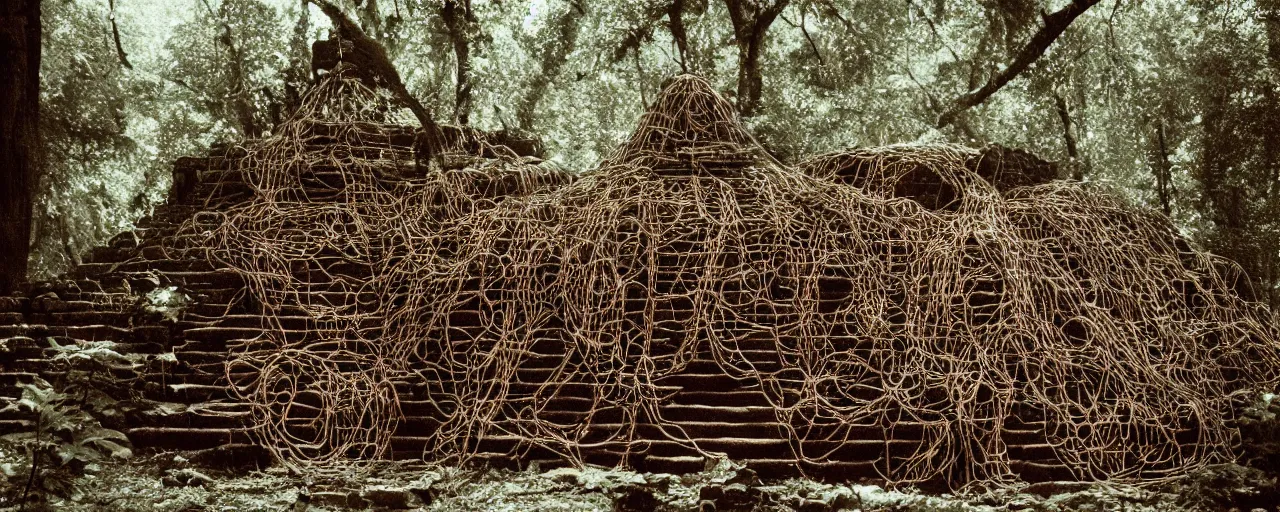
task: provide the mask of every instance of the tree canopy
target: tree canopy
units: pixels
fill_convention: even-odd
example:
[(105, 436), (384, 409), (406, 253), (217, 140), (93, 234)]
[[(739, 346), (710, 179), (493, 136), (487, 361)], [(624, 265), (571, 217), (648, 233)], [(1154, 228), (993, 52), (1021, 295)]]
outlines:
[[(784, 162), (840, 148), (913, 141), (1020, 146), (1061, 164), (1065, 177), (1108, 184), (1131, 201), (1166, 213), (1195, 242), (1239, 262), (1254, 280), (1261, 298), (1280, 305), (1280, 133), (1273, 127), (1280, 118), (1280, 0), (657, 0), (601, 2), (578, 0), (332, 0), (371, 38), (382, 44), (408, 90), (435, 121), (528, 132), (542, 138), (548, 159), (572, 171), (591, 167), (618, 146), (665, 80), (684, 71), (701, 75), (733, 102), (755, 136)], [(40, 127), (47, 154), (36, 194), (32, 241), (32, 277), (50, 277), (163, 201), (170, 184), (169, 165), (178, 156), (199, 153), (215, 143), (268, 134), (292, 110), (311, 79), (310, 48), (333, 28), (327, 16), (305, 0), (43, 0)]]

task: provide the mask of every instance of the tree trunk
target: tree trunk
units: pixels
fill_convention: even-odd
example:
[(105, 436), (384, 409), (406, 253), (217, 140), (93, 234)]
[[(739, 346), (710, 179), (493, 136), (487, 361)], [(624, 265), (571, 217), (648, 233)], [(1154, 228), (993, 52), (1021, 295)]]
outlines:
[(1054, 93), (1055, 107), (1063, 127), (1064, 138), (1069, 161), (1068, 162), (1071, 172), (1071, 178), (1076, 181), (1082, 181), (1084, 177), (1084, 171), (1081, 159), (1078, 151), (1078, 147), (1073, 128), (1073, 123), (1068, 106), (1064, 98), (1059, 93)]
[(677, 47), (681, 68), (683, 73), (690, 73), (689, 58), (690, 60), (687, 31), (683, 20), (684, 0), (673, 0), (668, 4), (667, 13), (669, 30)]
[(353, 47), (350, 53), (344, 56), (344, 60), (353, 64), (362, 72), (382, 80), (383, 85), (403, 104), (411, 110), (425, 131), (426, 144), (420, 148), (424, 153), (422, 160), (438, 160), (442, 158), (443, 147), (443, 134), (440, 127), (422, 103), (408, 91), (383, 45), (370, 37), (349, 17), (336, 5), (327, 0), (307, 0), (321, 9), (337, 30), (339, 37), (351, 42)]
[(1258, 8), (1260, 16), (1264, 24), (1267, 35), (1268, 45), (1268, 60), (1273, 68), (1280, 67), (1280, 0), (1258, 0)]
[[(290, 41), (289, 55), (290, 63), (285, 72), (284, 94), (283, 103), (280, 107), (282, 114), (282, 118), (292, 114), (300, 106), (302, 96), (308, 85), (311, 78), (309, 69), (313, 60), (308, 43), (308, 37), (310, 30), (309, 5), (306, 0), (300, 0), (300, 6), (299, 17), (294, 30), (293, 36)], [(277, 126), (281, 120), (275, 120)]]
[(41, 147), (39, 135), (39, 75), (41, 52), (40, 0), (0, 0), (0, 293), (10, 293), (25, 281), (28, 268), (32, 213), (32, 191), (39, 174)]
[(378, 40), (382, 40), (386, 38), (386, 27), (379, 8), (377, 0), (365, 0), (353, 2), (357, 8), (356, 14), (365, 33)]
[(1158, 196), (1163, 213), (1167, 216), (1172, 216), (1171, 200), (1172, 196), (1172, 166), (1169, 159), (1169, 154), (1165, 127), (1162, 119), (1157, 122), (1156, 139), (1157, 144), (1153, 167), (1155, 173)]
[[(1274, 119), (1280, 116), (1280, 96), (1276, 92), (1275, 87), (1280, 86), (1280, 68), (1280, 0), (1259, 0), (1258, 5), (1267, 35), (1268, 63), (1272, 73), (1272, 87), (1266, 89), (1264, 95), (1268, 107), (1271, 112), (1270, 118)], [(1270, 212), (1270, 223), (1280, 222), (1280, 133), (1273, 129), (1263, 129), (1264, 163), (1269, 171), (1266, 177), (1268, 184), (1264, 193), (1265, 208)], [(1262, 248), (1262, 275), (1257, 277), (1262, 281), (1263, 292), (1273, 309), (1280, 310), (1280, 263), (1277, 259), (1277, 252), (1280, 252), (1280, 238), (1273, 233), (1259, 238), (1266, 244)]]
[(555, 36), (542, 48), (540, 56), (540, 72), (534, 76), (527, 88), (527, 93), (519, 105), (517, 111), (517, 124), (520, 130), (526, 133), (533, 131), (536, 108), (545, 95), (553, 79), (558, 75), (569, 53), (575, 48), (580, 21), (585, 17), (585, 3), (580, 0), (571, 0), (569, 10), (554, 22)]
[(734, 38), (739, 50), (739, 67), (737, 93), (737, 103), (740, 117), (750, 117), (757, 114), (762, 94), (762, 76), (760, 68), (760, 61), (767, 32), (772, 23), (787, 5), (790, 0), (777, 0), (761, 5), (752, 0), (725, 0), (734, 30)]
[(754, 116), (757, 112), (762, 94), (762, 77), (759, 65), (760, 51), (763, 38), (763, 34), (759, 32), (753, 32), (740, 41), (739, 67), (737, 95), (740, 114), (743, 118)]
[(471, 68), (470, 55), (470, 46), (472, 34), (476, 21), (470, 0), (444, 0), (440, 13), (444, 22), (453, 47), (456, 61), (455, 108), (455, 117), (458, 123), (464, 126), (469, 125), (469, 118), (472, 108), (472, 85), (470, 77)]

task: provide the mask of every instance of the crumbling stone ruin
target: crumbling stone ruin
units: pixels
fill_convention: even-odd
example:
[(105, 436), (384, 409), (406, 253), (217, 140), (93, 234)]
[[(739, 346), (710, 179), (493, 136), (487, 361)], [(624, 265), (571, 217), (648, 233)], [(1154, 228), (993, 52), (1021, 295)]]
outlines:
[[(658, 472), (695, 472), (716, 456), (742, 461), (764, 477), (802, 475), (952, 486), (1019, 480), (1159, 479), (1232, 458), (1239, 438), (1234, 412), (1252, 392), (1280, 382), (1280, 335), (1265, 307), (1241, 297), (1242, 278), (1231, 263), (1192, 249), (1166, 219), (1073, 184), (1051, 181), (1053, 168), (1015, 149), (905, 146), (852, 150), (791, 166), (774, 160), (740, 127), (728, 104), (698, 77), (680, 76), (656, 99), (629, 140), (595, 169), (577, 177), (475, 138), (458, 138), (440, 169), (415, 162), (414, 131), (394, 123), (383, 96), (334, 72), (309, 93), (300, 111), (271, 137), (178, 162), (172, 201), (59, 281), (0, 302), (0, 377), (6, 386), (50, 371), (48, 339), (63, 345), (112, 340), (119, 351), (156, 355), (105, 383), (117, 395), (149, 403), (119, 421), (137, 447), (199, 449), (241, 445), (293, 465), (375, 458), (426, 459), (516, 466), (594, 464)], [(6, 418), (5, 429), (24, 428), (24, 418)]]

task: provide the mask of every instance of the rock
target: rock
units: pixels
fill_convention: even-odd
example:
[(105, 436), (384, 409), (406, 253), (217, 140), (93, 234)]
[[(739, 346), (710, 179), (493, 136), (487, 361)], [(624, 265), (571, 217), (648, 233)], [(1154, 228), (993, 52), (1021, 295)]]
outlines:
[(371, 487), (364, 490), (361, 494), (361, 498), (369, 502), (373, 507), (385, 509), (399, 510), (412, 508), (420, 505), (422, 503), (415, 494), (409, 490), (396, 488), (384, 487)]
[(836, 492), (829, 502), (833, 510), (840, 510), (858, 508), (862, 508), (862, 500), (860, 495), (854, 492), (851, 491), (847, 492)]
[(214, 483), (212, 478), (198, 471), (192, 469), (182, 468), (168, 471), (166, 475), (161, 479), (162, 484), (167, 487), (183, 487), (196, 486), (207, 487)]
[(716, 510), (730, 511), (741, 510), (755, 510), (766, 504), (773, 502), (773, 496), (765, 493), (761, 490), (738, 483), (723, 485), (710, 484), (702, 487), (699, 492), (699, 497), (704, 503), (709, 502), (713, 504)]
[(828, 503), (823, 501), (801, 498), (793, 504), (793, 508), (799, 512), (829, 512), (835, 509)]
[(434, 491), (429, 487), (412, 487), (407, 489), (416, 496), (424, 507), (431, 505), (434, 500)]
[(321, 491), (310, 493), (309, 503), (313, 506), (325, 508), (362, 508), (364, 505), (364, 500), (358, 496), (352, 494), (348, 492), (334, 491)]
[(1231, 508), (1243, 510), (1271, 507), (1280, 502), (1280, 482), (1276, 477), (1258, 469), (1234, 464), (1221, 464), (1207, 467), (1190, 475), (1181, 482), (1181, 487), (1178, 492), (1178, 501), (1181, 506), (1225, 510)]
[(581, 471), (577, 469), (568, 467), (558, 468), (547, 472), (544, 476), (548, 479), (554, 482), (568, 484), (577, 485), (580, 479)]
[(620, 512), (633, 512), (651, 511), (656, 509), (658, 505), (658, 501), (653, 492), (638, 486), (630, 486), (622, 491), (620, 496), (615, 501), (614, 510)]
[(737, 470), (736, 474), (725, 482), (729, 484), (741, 484), (749, 487), (758, 486), (762, 484), (757, 472), (749, 468), (744, 467)]
[(197, 451), (190, 455), (190, 462), (194, 465), (205, 468), (223, 470), (239, 473), (264, 469), (272, 465), (272, 455), (269, 450), (259, 445), (241, 444), (229, 444), (218, 447)]
[(1049, 482), (1039, 482), (1028, 485), (1020, 492), (1036, 495), (1045, 498), (1060, 494), (1081, 492), (1089, 489), (1092, 483), (1088, 482), (1051, 481)]
[(0, 296), (0, 312), (10, 312), (21, 313), (28, 309), (29, 299), (25, 297), (17, 296)]

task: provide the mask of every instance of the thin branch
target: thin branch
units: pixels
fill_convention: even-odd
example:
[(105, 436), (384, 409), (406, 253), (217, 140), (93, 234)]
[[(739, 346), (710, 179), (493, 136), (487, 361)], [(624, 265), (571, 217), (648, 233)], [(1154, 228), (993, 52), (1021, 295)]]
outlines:
[(233, 37), (233, 32), (225, 16), (216, 14), (207, 0), (202, 0), (210, 15), (218, 20), (223, 30), (223, 34), (218, 39), (220, 43), (226, 47), (230, 59), (229, 68), (231, 84), (230, 97), (235, 115), (246, 137), (255, 138), (261, 134), (261, 129), (257, 124), (254, 118), (255, 111), (250, 101), (248, 89), (245, 82), (244, 63), (244, 58), (242, 50), (236, 46)]
[(1072, 179), (1076, 181), (1083, 181), (1084, 177), (1084, 171), (1083, 164), (1080, 158), (1077, 141), (1075, 135), (1074, 124), (1070, 115), (1070, 111), (1065, 99), (1061, 94), (1054, 92), (1053, 97), (1055, 104), (1055, 109), (1062, 124), (1065, 144), (1068, 157), (1068, 165), (1070, 166), (1072, 174)]
[(953, 101), (953, 106), (939, 117), (937, 127), (942, 128), (951, 124), (965, 111), (982, 103), (1019, 75), (1042, 56), (1045, 52), (1076, 19), (1091, 7), (1097, 4), (1101, 0), (1072, 0), (1072, 2), (1060, 10), (1050, 14), (1042, 14), (1044, 24), (1032, 37), (1011, 63), (1004, 67), (1001, 71), (990, 77), (984, 85), (960, 96)]
[(932, 34), (947, 50), (951, 55), (956, 63), (961, 61), (958, 54), (941, 34), (931, 16), (928, 15), (927, 11), (912, 0), (908, 0), (909, 6), (915, 8), (920, 14), (925, 21)]
[(806, 23), (806, 16), (807, 6), (800, 6), (801, 18), (799, 23), (792, 22), (784, 14), (779, 16), (783, 21), (794, 28), (799, 28), (818, 61), (821, 66), (825, 66), (825, 61), (815, 42), (807, 30)]
[(641, 96), (642, 104), (641, 104), (643, 108), (648, 108), (649, 103), (647, 97), (644, 81), (644, 73), (641, 62), (639, 51), (633, 52), (634, 58), (634, 62), (637, 74), (637, 78), (638, 88)]
[(471, 40), (476, 21), (472, 12), (470, 0), (444, 0), (439, 13), (447, 29), (449, 40), (453, 48), (456, 66), (455, 79), (454, 117), (459, 124), (466, 126), (469, 122), (472, 106), (471, 59)]
[(1068, 156), (1072, 161), (1076, 161), (1079, 157), (1077, 143), (1073, 131), (1073, 124), (1070, 116), (1069, 109), (1064, 98), (1056, 91), (1053, 95), (1056, 111), (1060, 119), (1063, 126), (1066, 149)]
[(845, 28), (848, 33), (853, 34), (859, 33), (860, 31), (856, 25), (852, 23), (849, 19), (840, 14), (839, 9), (828, 0), (817, 0), (816, 3), (821, 4), (821, 12), (838, 20)]
[(111, 25), (113, 39), (119, 62), (125, 69), (134, 69), (128, 60), (126, 52), (123, 49), (120, 39), (120, 35), (116, 18), (115, 4), (115, 0), (109, 0), (109, 18)]
[(1171, 180), (1172, 166), (1170, 161), (1164, 123), (1162, 119), (1157, 122), (1157, 136), (1158, 152), (1155, 162), (1155, 172), (1157, 180), (1157, 191), (1163, 212), (1167, 217), (1172, 215), (1171, 201), (1173, 193)]
[[(942, 111), (942, 106), (936, 95), (925, 85), (916, 78), (909, 65), (904, 67), (907, 75), (924, 94), (930, 108), (936, 112)], [(961, 119), (957, 119), (955, 125), (968, 140), (972, 142), (977, 142), (981, 139), (968, 123)]]

